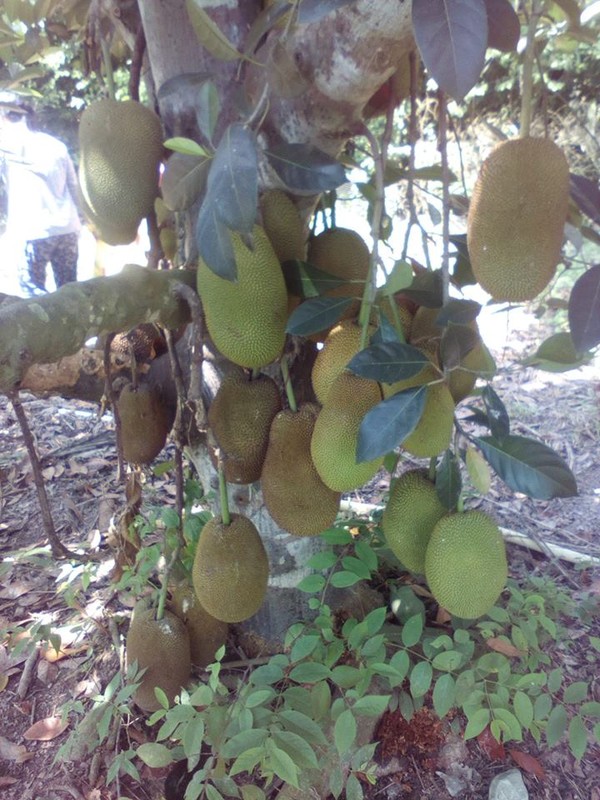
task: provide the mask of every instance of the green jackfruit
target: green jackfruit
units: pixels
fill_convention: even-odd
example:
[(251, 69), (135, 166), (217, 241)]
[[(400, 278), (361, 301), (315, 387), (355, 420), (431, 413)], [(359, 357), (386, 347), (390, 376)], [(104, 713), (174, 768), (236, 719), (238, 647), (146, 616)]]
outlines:
[(101, 99), (90, 104), (82, 114), (79, 129), (80, 161), (79, 168), (79, 183), (83, 210), (102, 239), (110, 245), (126, 244), (134, 241), (141, 220), (153, 212), (154, 201), (158, 194), (159, 166), (163, 151), (161, 122), (157, 115), (149, 108), (133, 100), (122, 102), (110, 99)]
[(117, 401), (117, 408), (120, 419), (123, 456), (129, 463), (142, 464), (150, 463), (158, 455), (165, 445), (171, 425), (170, 415), (159, 392), (147, 384), (142, 384), (135, 388), (128, 383), (122, 390)]
[(173, 611), (184, 623), (189, 634), (191, 663), (198, 667), (203, 668), (215, 661), (215, 654), (220, 647), (226, 643), (228, 632), (228, 624), (211, 616), (201, 605), (192, 586), (187, 583), (177, 584), (173, 590), (171, 603)]
[(210, 615), (221, 621), (231, 623), (243, 621), (254, 615), (263, 603), (266, 594), (269, 572), (268, 558), (258, 530), (246, 516), (232, 513), (230, 525), (224, 525), (220, 519), (214, 518), (207, 522), (201, 533), (195, 556), (192, 573), (194, 589), (201, 604)]
[(426, 389), (425, 406), (421, 417), (414, 430), (402, 443), (402, 447), (414, 456), (424, 458), (430, 458), (438, 455), (449, 447), (453, 431), (455, 403), (448, 388), (444, 383), (429, 385)]
[[(361, 327), (353, 320), (342, 320), (342, 321), (331, 329), (325, 339), (323, 348), (319, 351), (312, 368), (311, 379), (313, 390), (317, 399), (321, 404), (325, 402), (331, 386), (340, 373), (344, 370), (348, 363), (360, 350), (361, 336)], [(374, 329), (370, 326), (366, 344), (368, 345), (370, 335)]]
[(356, 457), (359, 429), (365, 414), (374, 406), (381, 401), (381, 390), (379, 384), (344, 371), (336, 379), (330, 389), (326, 400), (316, 422), (311, 441), (311, 454), (316, 468), (323, 482), (333, 491), (344, 492), (359, 488), (374, 476), (383, 463), (383, 456), (366, 462), (357, 463)]
[(435, 487), (422, 470), (411, 470), (404, 473), (392, 486), (387, 504), (382, 517), (382, 527), (388, 546), (407, 569), (415, 573), (425, 574), (425, 555), (430, 536), (435, 525), (447, 511), (438, 499)]
[(222, 355), (234, 363), (244, 367), (255, 369), (270, 363), (280, 357), (284, 345), (287, 316), (287, 292), (279, 261), (267, 236), (261, 227), (255, 226), (252, 233), (253, 249), (248, 248), (238, 233), (230, 232), (237, 268), (237, 281), (229, 281), (217, 275), (200, 259), (197, 274), (198, 291), (202, 300), (208, 331), (214, 343)]
[[(224, 379), (208, 411), (208, 419), (215, 442), (219, 449), (227, 481), (240, 484), (252, 483), (260, 479), (264, 459), (269, 439), (269, 432), (272, 420), (281, 408), (281, 400), (279, 390), (274, 380), (267, 376), (261, 375), (251, 380), (233, 372)], [(211, 448), (213, 460), (218, 460), (215, 451)]]
[(263, 193), (260, 200), (260, 209), (262, 217), (262, 225), (280, 262), (291, 260), (304, 260), (306, 256), (306, 239), (301, 218), (295, 205), (285, 192), (274, 188)]
[(464, 513), (450, 514), (443, 518), (435, 525), (428, 544), (425, 559), (425, 576), (431, 592), (439, 604), (453, 615), (466, 619), (474, 619), (487, 613), (497, 600), (504, 588), (507, 577), (506, 547), (501, 532), (493, 520), (481, 511), (469, 511)]
[(176, 615), (166, 610), (161, 620), (156, 620), (154, 610), (145, 599), (137, 603), (134, 609), (126, 641), (127, 663), (131, 664), (136, 661), (140, 669), (146, 668), (139, 687), (134, 695), (134, 700), (139, 707), (146, 711), (153, 711), (161, 708), (154, 691), (155, 687), (162, 689), (171, 703), (188, 680), (191, 669), (189, 636), (184, 624)]
[(302, 404), (296, 413), (290, 410), (281, 411), (273, 420), (261, 480), (264, 502), (275, 522), (290, 533), (300, 536), (309, 536), (318, 534), (332, 525), (337, 517), (341, 495), (327, 487), (320, 478), (312, 460), (310, 449), (312, 435), (319, 410), (316, 404)]

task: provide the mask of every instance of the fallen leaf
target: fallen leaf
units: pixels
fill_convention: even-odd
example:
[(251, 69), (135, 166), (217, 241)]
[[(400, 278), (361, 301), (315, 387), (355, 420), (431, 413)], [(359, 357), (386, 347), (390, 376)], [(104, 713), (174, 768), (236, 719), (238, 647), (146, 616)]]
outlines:
[(9, 680), (9, 676), (5, 673), (0, 673), (0, 692), (1, 692), (5, 689), (8, 684)]
[(77, 647), (63, 647), (59, 650), (56, 650), (51, 644), (47, 644), (41, 647), (41, 656), (47, 661), (52, 663), (77, 654), (87, 650), (87, 645), (81, 645)]
[(500, 742), (496, 740), (491, 731), (489, 725), (478, 735), (477, 740), (481, 748), (488, 757), (492, 760), (504, 760), (506, 756), (504, 745)]
[(538, 759), (525, 752), (517, 750), (509, 747), (508, 752), (518, 766), (530, 774), (534, 775), (541, 780), (545, 780), (545, 773), (541, 764)]
[(506, 640), (498, 637), (491, 637), (486, 640), (487, 647), (508, 657), (520, 657), (526, 654), (522, 651)]
[(451, 621), (451, 614), (445, 609), (441, 606), (439, 606), (436, 616), (436, 623), (441, 625), (446, 624)]
[(18, 745), (0, 735), (0, 757), (13, 761), (18, 764), (25, 762), (34, 756), (34, 753), (29, 753), (23, 745)]
[(54, 739), (62, 733), (68, 726), (68, 721), (63, 720), (59, 717), (47, 717), (36, 722), (26, 730), (23, 736), (26, 740), (48, 741)]

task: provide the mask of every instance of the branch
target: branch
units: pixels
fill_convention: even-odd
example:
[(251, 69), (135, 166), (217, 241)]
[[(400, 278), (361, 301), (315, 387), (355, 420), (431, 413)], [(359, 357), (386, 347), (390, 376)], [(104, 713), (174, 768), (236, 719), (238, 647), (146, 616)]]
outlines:
[(171, 293), (170, 288), (174, 282), (181, 282), (191, 286), (195, 286), (195, 273), (186, 270), (168, 271), (156, 271), (133, 265), (126, 265), (120, 275), (67, 284), (56, 292), (44, 296), (0, 306), (0, 392), (5, 394), (17, 388), (31, 364), (50, 364), (75, 353), (92, 337), (130, 329), (141, 322), (160, 322), (164, 327), (175, 328), (190, 320), (188, 306)]

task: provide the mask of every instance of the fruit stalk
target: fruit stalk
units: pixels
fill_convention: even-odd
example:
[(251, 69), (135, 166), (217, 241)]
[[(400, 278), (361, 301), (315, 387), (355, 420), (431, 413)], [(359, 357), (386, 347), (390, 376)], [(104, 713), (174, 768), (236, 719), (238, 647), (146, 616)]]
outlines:
[(222, 524), (226, 526), (231, 523), (231, 519), (228, 502), (227, 485), (224, 469), (220, 457), (219, 458), (218, 473), (221, 514)]
[(297, 410), (297, 404), (290, 376), (288, 363), (285, 354), (280, 361), (280, 365), (282, 376), (289, 405), (291, 411), (296, 412)]
[(521, 80), (521, 96), (522, 94), (520, 121), (520, 137), (524, 138), (530, 135), (532, 116), (533, 94), (533, 70), (535, 58), (535, 39), (538, 23), (545, 5), (544, 0), (532, 0), (527, 32), (526, 46), (523, 55), (523, 60)]

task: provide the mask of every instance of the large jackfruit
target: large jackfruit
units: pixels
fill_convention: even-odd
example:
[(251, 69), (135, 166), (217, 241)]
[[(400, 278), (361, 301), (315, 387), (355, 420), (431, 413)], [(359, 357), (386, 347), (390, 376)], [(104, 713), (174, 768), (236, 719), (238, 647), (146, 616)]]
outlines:
[(153, 211), (155, 199), (158, 195), (159, 165), (163, 150), (161, 122), (152, 110), (133, 100), (122, 102), (110, 99), (101, 99), (90, 104), (82, 114), (79, 129), (80, 160), (79, 169), (79, 185), (84, 212), (100, 237), (110, 245), (128, 244), (134, 240), (141, 220)]
[(336, 379), (330, 389), (326, 400), (316, 422), (311, 441), (311, 454), (316, 468), (322, 480), (332, 491), (343, 492), (359, 488), (374, 476), (383, 463), (383, 456), (369, 461), (357, 463), (356, 457), (359, 429), (365, 414), (381, 400), (381, 390), (378, 383), (344, 371)]
[[(348, 363), (360, 350), (361, 338), (361, 327), (353, 320), (343, 320), (331, 329), (325, 339), (323, 348), (317, 354), (311, 373), (311, 379), (313, 390), (318, 401), (324, 404), (332, 384), (338, 376), (346, 367)], [(369, 336), (375, 328), (371, 326), (368, 332)]]
[(291, 533), (300, 536), (316, 535), (332, 525), (337, 515), (341, 494), (332, 490), (323, 483), (312, 460), (310, 449), (312, 434), (320, 410), (316, 404), (308, 403), (300, 406), (298, 411), (285, 410), (276, 415), (271, 426), (268, 448), (264, 462), (261, 483), (265, 505), (276, 523)]
[(268, 557), (258, 531), (250, 519), (242, 515), (232, 513), (230, 525), (225, 525), (220, 519), (214, 518), (208, 521), (202, 530), (195, 555), (192, 573), (194, 589), (201, 604), (209, 614), (219, 620), (230, 623), (240, 622), (254, 615), (259, 609), (266, 595), (269, 571)]
[(133, 699), (139, 707), (146, 711), (154, 711), (161, 707), (154, 690), (157, 686), (164, 691), (170, 703), (189, 679), (191, 669), (189, 636), (184, 624), (174, 613), (166, 610), (161, 620), (156, 620), (154, 611), (146, 600), (141, 600), (135, 605), (126, 641), (126, 652), (128, 665), (136, 661), (140, 669), (146, 669)]
[(447, 511), (438, 499), (435, 487), (422, 470), (409, 470), (401, 475), (391, 488), (389, 498), (382, 517), (382, 527), (386, 541), (392, 551), (406, 568), (414, 573), (425, 574), (425, 555), (431, 534), (435, 525)]
[(230, 281), (218, 276), (200, 259), (197, 274), (198, 291), (202, 300), (208, 331), (214, 343), (222, 355), (234, 363), (247, 368), (259, 368), (277, 359), (281, 354), (285, 339), (285, 327), (287, 319), (287, 291), (279, 261), (265, 232), (260, 226), (254, 226), (252, 233), (253, 248), (249, 249), (237, 232), (230, 232), (237, 268), (237, 280)]
[(430, 537), (425, 556), (425, 575), (431, 592), (439, 604), (455, 616), (466, 619), (472, 619), (482, 616), (493, 606), (503, 590), (507, 577), (507, 564), (505, 544), (501, 532), (493, 520), (481, 511), (469, 511), (464, 513), (450, 514), (444, 517), (436, 524)]
[(495, 300), (517, 302), (532, 300), (546, 287), (554, 275), (560, 257), (569, 198), (569, 167), (562, 150), (548, 139), (528, 137), (503, 142), (495, 148), (483, 164), (473, 191), (468, 217), (467, 244), (473, 272), (478, 282)]
[[(243, 484), (259, 481), (269, 439), (269, 431), (273, 418), (281, 408), (281, 400), (279, 390), (274, 380), (267, 376), (261, 375), (251, 380), (244, 376), (232, 373), (224, 379), (208, 411), (208, 419), (215, 442), (219, 449), (227, 482)], [(216, 462), (216, 455), (213, 449), (211, 454)]]

